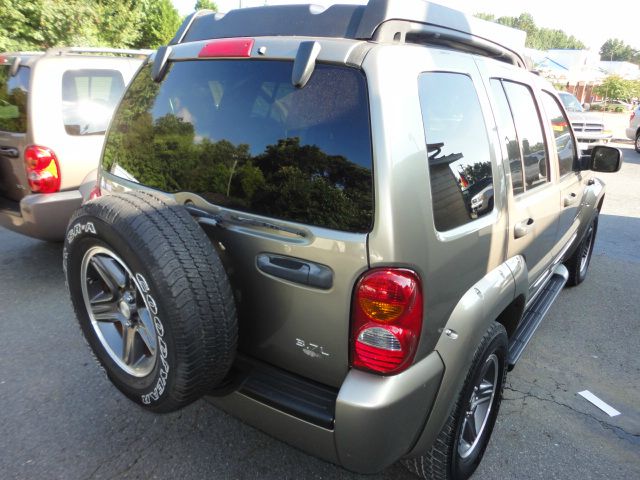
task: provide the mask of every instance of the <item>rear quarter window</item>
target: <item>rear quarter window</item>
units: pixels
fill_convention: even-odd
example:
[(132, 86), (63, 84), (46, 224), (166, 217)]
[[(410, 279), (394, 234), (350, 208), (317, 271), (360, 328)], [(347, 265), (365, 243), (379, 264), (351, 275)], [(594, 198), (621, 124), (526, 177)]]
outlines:
[(494, 207), (494, 196), (491, 157), (487, 133), (479, 101), (473, 82), (470, 77), (462, 74), (442, 72), (427, 72), (419, 76), (419, 94), (427, 147), (431, 193), (435, 227), (440, 231), (446, 231), (463, 225), (490, 213)]
[(150, 67), (143, 68), (129, 88), (115, 116), (107, 139), (103, 160), (103, 170), (169, 193), (193, 192), (214, 204), (242, 211), (349, 232), (368, 232), (371, 227), (373, 207), (371, 143), (366, 82), (362, 72), (348, 67), (318, 64), (308, 84), (302, 90), (291, 86), (292, 61), (235, 60), (182, 61), (172, 64), (164, 81), (159, 85), (150, 78)]
[(67, 134), (75, 136), (104, 134), (109, 123), (116, 105), (121, 97), (125, 87), (124, 81), (120, 72), (116, 70), (87, 69), (66, 71), (62, 77), (62, 109), (64, 126)]
[(31, 70), (27, 67), (20, 67), (15, 76), (10, 76), (10, 66), (4, 65), (0, 67), (0, 131), (16, 133), (26, 133), (27, 129), (27, 105), (30, 75)]

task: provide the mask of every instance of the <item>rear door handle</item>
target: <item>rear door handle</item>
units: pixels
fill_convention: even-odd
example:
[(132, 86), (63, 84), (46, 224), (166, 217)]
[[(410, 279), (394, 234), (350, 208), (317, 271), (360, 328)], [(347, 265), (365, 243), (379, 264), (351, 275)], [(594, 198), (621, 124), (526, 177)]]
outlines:
[(17, 148), (12, 147), (0, 146), (0, 155), (5, 156), (11, 158), (15, 158), (19, 157), (19, 152)]
[(515, 224), (514, 231), (514, 237), (519, 238), (523, 237), (529, 233), (531, 229), (531, 227), (534, 223), (534, 219), (530, 218), (522, 221)]
[(576, 194), (572, 192), (570, 193), (564, 197), (563, 202), (564, 207), (567, 207), (572, 205), (576, 202), (578, 198)]
[(333, 282), (333, 270), (327, 266), (291, 257), (273, 254), (266, 254), (264, 253), (257, 256), (257, 267), (263, 272), (290, 281), (323, 289), (331, 289)]

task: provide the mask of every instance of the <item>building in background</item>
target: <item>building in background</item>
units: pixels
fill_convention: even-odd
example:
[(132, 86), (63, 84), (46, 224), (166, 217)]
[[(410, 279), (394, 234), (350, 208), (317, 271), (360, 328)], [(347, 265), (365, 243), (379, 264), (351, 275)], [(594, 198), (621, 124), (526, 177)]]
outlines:
[(602, 83), (605, 78), (610, 75), (617, 75), (627, 80), (640, 80), (640, 66), (628, 62), (608, 61), (601, 61), (599, 52), (592, 50), (586, 50), (556, 49), (545, 51), (527, 49), (526, 53), (531, 60), (535, 68), (547, 79), (559, 87), (575, 95), (581, 103), (591, 103), (602, 99), (593, 93), (593, 87)]

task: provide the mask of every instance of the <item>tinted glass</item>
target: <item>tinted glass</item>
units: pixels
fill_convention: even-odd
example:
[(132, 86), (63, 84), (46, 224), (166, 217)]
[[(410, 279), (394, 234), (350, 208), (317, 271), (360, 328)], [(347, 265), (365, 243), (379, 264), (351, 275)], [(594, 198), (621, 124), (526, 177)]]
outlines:
[(30, 73), (30, 68), (26, 67), (20, 67), (15, 77), (10, 76), (10, 66), (4, 65), (0, 67), (0, 130), (8, 132), (21, 133), (25, 133), (27, 129), (27, 102)]
[(583, 112), (585, 110), (575, 96), (569, 93), (564, 93), (560, 92), (559, 95), (567, 111), (579, 112)]
[(125, 85), (120, 72), (111, 70), (75, 70), (64, 72), (62, 79), (63, 120), (67, 134), (72, 135), (95, 135), (104, 134), (111, 118), (114, 109), (122, 95)]
[(430, 73), (420, 74), (419, 83), (420, 102), (422, 111), (427, 146), (434, 219), (437, 230), (445, 231), (462, 225), (489, 213), (494, 206), (492, 172), (489, 144), (482, 112), (472, 80), (468, 76), (450, 73)]
[(513, 119), (511, 112), (504, 90), (500, 81), (493, 78), (490, 82), (492, 91), (496, 106), (496, 110), (494, 113), (498, 129), (498, 133), (502, 143), (503, 155), (505, 152), (509, 163), (511, 175), (512, 191), (516, 195), (524, 192), (522, 160), (519, 144)]
[(556, 99), (548, 92), (544, 92), (543, 99), (544, 106), (547, 118), (551, 125), (556, 144), (557, 156), (557, 160), (559, 164), (559, 169), (560, 177), (573, 171), (577, 159), (575, 143), (572, 134), (569, 121), (561, 109)]
[(172, 193), (183, 191), (196, 193), (214, 204), (288, 220), (346, 231), (363, 232), (370, 230), (373, 210), (371, 142), (365, 77), (358, 69), (318, 64), (308, 84), (302, 90), (291, 86), (292, 61), (263, 61), (211, 60), (174, 63), (161, 85), (151, 81), (149, 67), (144, 68), (130, 86), (113, 121), (104, 153), (103, 168), (143, 184)]
[(548, 162), (542, 127), (534, 99), (529, 88), (521, 84), (505, 81), (503, 83), (505, 88), (520, 140), (523, 157), (525, 186), (527, 190), (534, 188), (547, 182), (548, 170), (547, 166)]

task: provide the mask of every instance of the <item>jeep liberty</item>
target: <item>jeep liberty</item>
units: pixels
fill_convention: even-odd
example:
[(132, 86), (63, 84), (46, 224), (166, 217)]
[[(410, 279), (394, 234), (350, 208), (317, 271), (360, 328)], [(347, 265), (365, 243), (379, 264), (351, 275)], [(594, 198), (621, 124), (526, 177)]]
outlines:
[(579, 157), (575, 136), (554, 87), (528, 70), (519, 50), (524, 44), (523, 33), (420, 0), (371, 0), (367, 5), (275, 6), (234, 10), (224, 15), (202, 10), (187, 18), (170, 45), (160, 48), (129, 85), (108, 132), (98, 181), (91, 198), (71, 218), (63, 251), (66, 277), (77, 318), (89, 345), (113, 384), (134, 402), (154, 412), (174, 411), (205, 395), (217, 406), (295, 447), (359, 473), (378, 472), (398, 461), (423, 478), (460, 479), (470, 477), (483, 456), (498, 413), (506, 372), (513, 367), (564, 284), (581, 284), (587, 273), (605, 190), (592, 171), (617, 172), (622, 162), (620, 150), (598, 145), (589, 157)]

